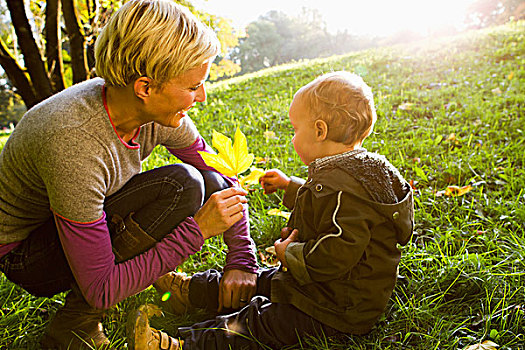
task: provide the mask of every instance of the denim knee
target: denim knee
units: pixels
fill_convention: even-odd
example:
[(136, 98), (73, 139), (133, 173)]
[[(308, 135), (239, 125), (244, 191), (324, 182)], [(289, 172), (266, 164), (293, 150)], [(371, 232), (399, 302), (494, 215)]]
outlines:
[(201, 173), (204, 179), (205, 187), (205, 202), (213, 193), (230, 187), (227, 181), (218, 173), (214, 171), (203, 170)]
[(204, 204), (205, 182), (201, 173), (194, 167), (188, 164), (178, 164), (170, 175), (182, 186), (183, 190), (179, 203), (184, 203), (186, 207), (193, 207), (192, 212), (195, 212)]

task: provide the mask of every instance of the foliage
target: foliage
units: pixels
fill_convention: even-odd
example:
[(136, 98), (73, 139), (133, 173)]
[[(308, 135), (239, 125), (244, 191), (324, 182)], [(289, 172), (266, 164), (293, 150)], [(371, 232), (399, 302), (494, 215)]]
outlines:
[(17, 123), (25, 112), (26, 109), (19, 97), (13, 92), (11, 87), (5, 80), (0, 78), (0, 106), (3, 106), (0, 110), (0, 130), (3, 128), (7, 128)]
[(291, 17), (282, 12), (276, 11), (271, 11), (249, 24), (246, 30), (246, 37), (240, 39), (239, 45), (230, 54), (233, 60), (240, 63), (243, 73), (256, 71), (261, 69), (295, 60), (328, 56), (373, 46), (372, 39), (359, 38), (351, 35), (346, 32), (340, 32), (334, 35), (328, 33), (325, 23), (318, 10), (304, 9), (299, 16)]
[[(97, 35), (113, 13), (125, 2), (121, 0), (56, 0), (42, 1), (30, 0), (27, 7), (19, 0), (1, 0), (0, 5), (0, 50), (0, 62), (16, 92), (21, 96), (27, 108), (70, 85), (95, 76), (94, 67), (94, 46)], [(226, 57), (227, 52), (238, 43), (238, 35), (232, 28), (230, 20), (198, 10), (188, 0), (179, 0), (178, 2), (188, 7), (201, 20), (215, 30), (222, 47), (222, 52), (212, 65), (210, 77), (216, 79), (231, 76), (240, 71), (240, 66)], [(48, 9), (57, 18), (54, 23), (48, 15)], [(6, 7), (5, 2), (12, 7)]]
[[(384, 154), (414, 186), (416, 225), (412, 241), (403, 249), (397, 285), (384, 315), (369, 335), (303, 339), (294, 349), (463, 349), (471, 346), (498, 344), (498, 350), (522, 349), (525, 342), (525, 167), (524, 139), (525, 41), (525, 23), (518, 22), (449, 39), (366, 51), (278, 67), (216, 83), (209, 90), (208, 103), (189, 112), (206, 139), (211, 139), (213, 130), (228, 132), (241, 122), (250, 150), (256, 157), (256, 166), (268, 169), (276, 167), (291, 175), (306, 177), (307, 171), (293, 150), (287, 111), (295, 90), (321, 73), (341, 69), (358, 72), (373, 89), (379, 118), (374, 132), (364, 144), (367, 149)], [(63, 302), (63, 294), (50, 298), (34, 298), (2, 277), (0, 281), (0, 348), (34, 348), (49, 318)], [(286, 219), (266, 213), (271, 209), (278, 209), (282, 194), (263, 195), (259, 187), (254, 187), (249, 196), (251, 233), (257, 243), (261, 264), (266, 258), (266, 250), (280, 234)], [(138, 305), (152, 301), (161, 305), (160, 297), (151, 288), (117, 305), (110, 311), (104, 324), (115, 344), (122, 344), (125, 331), (124, 322), (129, 311)], [(189, 258), (180, 268), (188, 273), (209, 268), (221, 268), (225, 261), (225, 245), (219, 237), (207, 243), (202, 251)], [(208, 316), (202, 313), (178, 318), (166, 313), (165, 317), (152, 319), (153, 326), (173, 332), (177, 326), (189, 324)], [(174, 160), (164, 149), (158, 149), (143, 164), (145, 168), (169, 164)], [(459, 196), (435, 195), (451, 186), (464, 187), (469, 185), (473, 188)]]
[(477, 0), (469, 5), (469, 15), (466, 21), (469, 26), (477, 28), (487, 27), (488, 26), (498, 24), (502, 24), (514, 17), (514, 19), (525, 19), (525, 1), (521, 0)]

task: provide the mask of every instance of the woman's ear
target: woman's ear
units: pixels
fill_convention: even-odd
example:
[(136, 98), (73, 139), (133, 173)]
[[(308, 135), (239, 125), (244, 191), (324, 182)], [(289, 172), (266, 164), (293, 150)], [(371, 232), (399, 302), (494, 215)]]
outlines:
[(134, 92), (137, 97), (142, 100), (149, 97), (151, 94), (151, 85), (152, 81), (150, 78), (146, 77), (141, 77), (137, 79), (136, 79), (134, 83)]
[(319, 141), (323, 141), (327, 138), (328, 130), (328, 126), (324, 120), (319, 119), (314, 122), (314, 126), (316, 135), (316, 140)]

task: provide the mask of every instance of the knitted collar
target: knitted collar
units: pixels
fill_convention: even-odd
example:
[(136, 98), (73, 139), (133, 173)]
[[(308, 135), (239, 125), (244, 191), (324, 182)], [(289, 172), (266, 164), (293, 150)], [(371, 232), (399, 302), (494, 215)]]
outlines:
[(316, 159), (308, 166), (308, 175), (310, 176), (316, 172), (324, 168), (332, 166), (336, 163), (340, 162), (342, 160), (354, 157), (354, 156), (363, 152), (367, 152), (365, 148), (358, 148), (353, 150), (338, 154)]

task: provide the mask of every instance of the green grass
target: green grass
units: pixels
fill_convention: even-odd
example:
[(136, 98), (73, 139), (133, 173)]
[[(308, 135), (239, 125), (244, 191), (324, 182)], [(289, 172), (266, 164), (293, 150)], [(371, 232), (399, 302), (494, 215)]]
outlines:
[[(365, 143), (365, 148), (385, 155), (415, 187), (416, 225), (413, 239), (403, 250), (399, 280), (384, 316), (370, 334), (361, 337), (307, 338), (296, 349), (458, 349), (490, 339), (499, 344), (499, 349), (525, 349), (525, 121), (524, 117), (525, 65), (525, 23), (517, 22), (500, 27), (422, 43), (371, 50), (319, 60), (307, 61), (267, 70), (215, 84), (210, 87), (208, 102), (191, 113), (202, 134), (210, 141), (213, 128), (232, 137), (236, 126), (240, 126), (247, 137), (250, 151), (269, 160), (256, 166), (266, 168), (277, 167), (290, 174), (305, 177), (306, 169), (293, 151), (287, 114), (288, 107), (295, 90), (321, 73), (341, 69), (359, 72), (374, 90), (379, 119), (374, 132)], [(2, 276), (0, 280), (0, 348), (18, 349), (35, 348), (46, 322), (63, 302), (63, 294), (50, 299), (33, 297), (9, 282)], [(266, 215), (267, 209), (279, 207), (280, 195), (264, 196), (258, 187), (249, 195), (252, 234), (261, 251), (276, 239), (285, 219)], [(151, 288), (113, 307), (105, 321), (106, 329), (117, 347), (124, 347), (124, 322), (127, 312), (143, 302), (160, 302)], [(225, 261), (224, 245), (220, 239), (214, 239), (180, 268), (188, 273), (209, 268), (220, 268)], [(169, 316), (153, 320), (153, 324), (168, 330), (204, 318), (203, 313), (180, 318)], [(145, 170), (174, 161), (165, 151), (158, 150), (144, 164)], [(436, 196), (450, 185), (463, 186), (472, 185), (471, 191), (460, 197)], [(274, 131), (275, 138), (264, 138), (264, 131)]]

